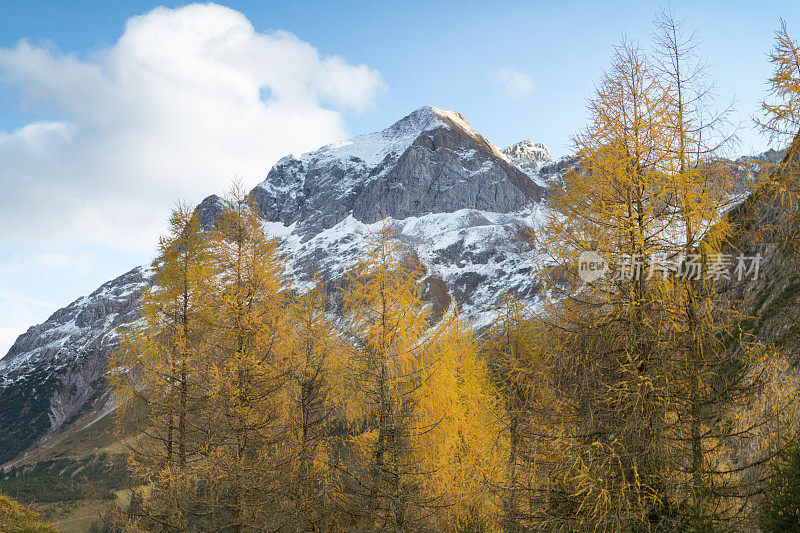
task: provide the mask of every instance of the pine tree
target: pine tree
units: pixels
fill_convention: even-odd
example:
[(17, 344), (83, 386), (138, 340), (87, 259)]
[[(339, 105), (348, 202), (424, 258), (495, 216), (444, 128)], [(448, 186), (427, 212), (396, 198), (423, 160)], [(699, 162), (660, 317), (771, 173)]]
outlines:
[(785, 446), (772, 466), (773, 471), (764, 495), (764, 499), (759, 510), (759, 526), (764, 533), (795, 532), (800, 531), (800, 446), (794, 441)]

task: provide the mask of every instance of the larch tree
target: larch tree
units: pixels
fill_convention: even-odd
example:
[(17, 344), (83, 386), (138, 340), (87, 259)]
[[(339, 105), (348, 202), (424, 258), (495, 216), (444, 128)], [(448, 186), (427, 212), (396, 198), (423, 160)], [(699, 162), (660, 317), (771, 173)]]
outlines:
[(422, 473), (418, 451), (417, 392), (421, 385), (426, 357), (434, 342), (427, 332), (429, 326), (420, 287), (421, 269), (419, 263), (405, 253), (387, 225), (370, 237), (363, 257), (351, 278), (343, 298), (346, 316), (344, 331), (351, 345), (352, 352), (343, 370), (348, 378), (344, 388), (349, 399), (348, 414), (352, 436), (349, 441), (352, 457), (348, 458), (340, 507), (361, 527), (371, 530), (407, 531), (425, 515), (423, 509), (429, 504), (419, 493)]
[(784, 20), (780, 19), (779, 29), (775, 33), (775, 44), (769, 55), (769, 60), (773, 67), (773, 72), (768, 81), (769, 92), (768, 97), (761, 102), (761, 109), (763, 116), (755, 119), (762, 132), (768, 135), (771, 140), (782, 139), (793, 139), (800, 130), (800, 47), (790, 34)]
[(286, 346), (288, 356), (287, 407), (287, 427), (293, 459), (288, 506), (292, 528), (298, 531), (327, 531), (337, 518), (335, 504), (338, 488), (336, 470), (333, 463), (336, 451), (331, 449), (336, 440), (328, 438), (337, 428), (343, 377), (341, 367), (345, 347), (336, 325), (329, 316), (323, 291), (324, 286), (316, 280), (312, 289), (293, 297), (288, 309), (289, 313)]
[[(763, 220), (765, 212), (775, 222), (763, 224), (760, 244), (769, 246), (782, 256), (782, 268), (797, 269), (800, 256), (800, 233), (797, 229), (800, 218), (800, 110), (800, 45), (790, 35), (785, 21), (781, 18), (769, 58), (774, 70), (768, 81), (768, 95), (761, 104), (762, 117), (754, 119), (762, 131), (773, 142), (790, 143), (780, 161), (773, 165), (767, 165), (767, 179), (750, 200), (748, 207), (758, 207)], [(767, 479), (759, 506), (759, 527), (765, 531), (789, 531), (797, 528), (797, 452), (800, 435), (800, 415), (797, 396), (800, 389), (797, 367), (797, 334), (800, 329), (800, 302), (791, 282), (777, 299), (782, 303), (777, 313), (785, 331), (775, 343), (782, 345), (765, 371), (770, 375), (765, 395), (769, 398), (750, 407), (742, 419), (747, 420), (755, 413), (774, 412), (771, 424), (758, 426), (762, 433), (767, 433), (758, 441), (767, 443), (768, 450), (777, 449), (778, 455), (770, 465), (770, 471), (754, 476), (758, 482)], [(775, 446), (775, 439), (781, 439), (779, 445)]]
[(768, 94), (761, 104), (762, 117), (756, 117), (755, 121), (761, 132), (767, 135), (771, 141), (777, 141), (789, 144), (786, 155), (775, 165), (767, 165), (768, 181), (760, 196), (768, 201), (777, 197), (789, 217), (779, 217), (787, 222), (778, 227), (771, 225), (764, 229), (764, 234), (780, 242), (783, 246), (796, 253), (800, 250), (800, 240), (793, 228), (800, 219), (798, 208), (800, 204), (800, 170), (798, 166), (797, 155), (800, 150), (800, 45), (790, 35), (785, 21), (781, 19), (779, 28), (775, 33), (775, 42), (769, 56), (774, 71), (768, 81)]
[(482, 353), (486, 357), (502, 400), (500, 414), (497, 419), (500, 424), (497, 446), (501, 448), (502, 466), (490, 482), (501, 503), (496, 511), (504, 531), (511, 532), (524, 531), (541, 524), (545, 518), (549, 488), (547, 475), (553, 462), (552, 456), (558, 453), (557, 424), (553, 424), (552, 413), (560, 409), (552, 380), (551, 363), (545, 358), (551, 354), (545, 347), (553, 340), (540, 321), (535, 318), (521, 301), (511, 295), (505, 295), (498, 310), (498, 315), (482, 342)]
[[(730, 252), (731, 225), (724, 214), (733, 202), (736, 176), (722, 158), (732, 136), (725, 132), (729, 108), (716, 112), (711, 101), (712, 87), (706, 80), (703, 62), (698, 58), (694, 35), (686, 37), (671, 13), (662, 12), (656, 20), (656, 56), (660, 72), (670, 96), (671, 139), (663, 172), (671, 192), (670, 205), (674, 213), (672, 225), (676, 230), (676, 245), (683, 248), (681, 256), (684, 269), (694, 260), (702, 275), (673, 277), (669, 294), (670, 344), (672, 348), (670, 396), (674, 419), (668, 436), (678, 453), (676, 484), (684, 490), (676, 496), (684, 520), (696, 528), (709, 528), (738, 519), (743, 507), (758, 487), (742, 475), (767, 460), (774, 451), (780, 437), (762, 432), (777, 415), (774, 409), (752, 410), (752, 405), (764, 402), (774, 360), (771, 348), (745, 336), (737, 325), (742, 318), (735, 302), (721, 296), (727, 276), (708, 275), (723, 265), (725, 252)], [(736, 453), (740, 443), (750, 440), (749, 454)], [(794, 400), (787, 397), (778, 410), (788, 409)]]
[(495, 491), (494, 480), (503, 475), (503, 448), (498, 437), (502, 433), (504, 418), (503, 406), (478, 342), (467, 323), (459, 317), (457, 311), (450, 311), (440, 326), (436, 343), (430, 353), (422, 374), (422, 384), (417, 392), (419, 443), (415, 448), (420, 454), (418, 460), (423, 474), (421, 490), (426, 500), (435, 503), (431, 508), (432, 522), (437, 530), (478, 531), (495, 531), (503, 496)]
[[(543, 240), (558, 267), (551, 272), (555, 290), (560, 287), (558, 301), (547, 307), (546, 320), (559, 341), (551, 343), (556, 354), (543, 358), (557, 363), (553, 371), (561, 389), (569, 391), (569, 401), (560, 402), (573, 452), (553, 468), (551, 475), (563, 489), (551, 495), (564, 523), (578, 523), (614, 530), (645, 527), (653, 513), (660, 514), (667, 486), (662, 474), (662, 461), (669, 452), (661, 437), (665, 416), (663, 396), (665, 375), (659, 358), (659, 333), (664, 325), (662, 276), (652, 276), (641, 267), (646, 258), (661, 257), (669, 250), (669, 192), (661, 172), (669, 136), (669, 95), (647, 55), (637, 46), (625, 41), (616, 49), (610, 70), (606, 73), (589, 102), (589, 126), (574, 138), (579, 165), (565, 176), (563, 187), (552, 197), (553, 214), (545, 229)], [(619, 275), (601, 277), (583, 285), (573, 270), (564, 270), (563, 265), (576, 264), (580, 253), (590, 251), (602, 256)]]
[(124, 440), (129, 454), (129, 467), (136, 487), (133, 493), (137, 516), (130, 517), (135, 522), (167, 531), (185, 530), (194, 508), (192, 492), (197, 480), (195, 476), (197, 462), (202, 459), (204, 444), (202, 424), (198, 424), (199, 414), (204, 411), (207, 402), (203, 384), (207, 378), (202, 372), (206, 353), (208, 306), (208, 280), (212, 277), (208, 245), (196, 215), (185, 205), (178, 205), (169, 219), (169, 234), (159, 240), (159, 256), (153, 261), (151, 282), (141, 294), (141, 320), (129, 330), (121, 332), (120, 348), (110, 358), (111, 385), (120, 403), (118, 414), (120, 429), (126, 432), (133, 427), (135, 436)]
[[(617, 530), (730, 527), (745, 507), (755, 484), (742, 474), (768, 459), (770, 435), (763, 431), (776, 417), (773, 409), (752, 410), (752, 405), (764, 404), (771, 350), (739, 334), (736, 304), (718, 296), (726, 276), (724, 258), (731, 228), (723, 214), (733, 200), (733, 174), (721, 153), (730, 136), (720, 133), (727, 112), (713, 113), (692, 38), (682, 38), (679, 24), (663, 13), (656, 21), (656, 53), (652, 58), (637, 48), (623, 44), (589, 105), (590, 124), (576, 139), (578, 167), (565, 176), (563, 189), (553, 197), (554, 214), (545, 232), (545, 243), (557, 262), (554, 288), (567, 289), (541, 314), (558, 340), (553, 343), (553, 378), (563, 399), (559, 414), (570, 442), (564, 463), (552, 469), (556, 514), (564, 515), (560, 523)], [(589, 249), (606, 259), (613, 274), (582, 283), (568, 265)], [(749, 438), (753, 454), (736, 454)]]
[(212, 404), (207, 416), (211, 430), (207, 440), (206, 477), (208, 498), (206, 502), (213, 526), (238, 531), (256, 528), (279, 529), (286, 517), (277, 511), (286, 499), (286, 472), (292, 460), (292, 449), (287, 444), (287, 382), (289, 378), (289, 363), (285, 347), (286, 301), (283, 263), (278, 253), (276, 241), (265, 234), (257, 209), (247, 198), (240, 186), (234, 186), (217, 221), (210, 252), (214, 269), (213, 306), (209, 337), (213, 373), (207, 384)]

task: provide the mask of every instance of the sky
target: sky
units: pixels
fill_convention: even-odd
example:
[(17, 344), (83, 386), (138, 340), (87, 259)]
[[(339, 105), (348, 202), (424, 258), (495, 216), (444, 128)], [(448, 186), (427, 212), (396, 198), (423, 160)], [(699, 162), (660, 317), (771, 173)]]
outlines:
[[(234, 1), (211, 5), (137, 0), (96, 1), (0, 0), (0, 301), (0, 358), (21, 332), (102, 283), (151, 260), (169, 211), (179, 199), (194, 205), (210, 194), (223, 193), (236, 178), (250, 188), (263, 180), (272, 164), (283, 155), (308, 151), (334, 141), (383, 128), (425, 104), (460, 111), (478, 131), (499, 147), (527, 138), (547, 144), (556, 157), (570, 153), (570, 137), (585, 124), (585, 104), (622, 35), (649, 47), (652, 20), (663, 2), (631, 1), (492, 2), (448, 1), (360, 2)], [(701, 46), (720, 104), (735, 103), (741, 154), (759, 153), (769, 146), (751, 127), (770, 72), (767, 56), (780, 17), (800, 37), (800, 8), (796, 2), (672, 1), (671, 9), (702, 37)]]

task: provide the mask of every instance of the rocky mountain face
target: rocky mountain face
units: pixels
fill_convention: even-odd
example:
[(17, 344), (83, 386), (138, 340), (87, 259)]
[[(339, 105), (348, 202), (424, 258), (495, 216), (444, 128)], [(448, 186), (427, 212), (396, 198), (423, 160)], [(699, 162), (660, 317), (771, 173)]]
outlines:
[(266, 180), (253, 190), (252, 195), (266, 220), (296, 225), (294, 232), (308, 238), (334, 226), (349, 216), (360, 222), (370, 224), (388, 217), (399, 219), (436, 213), (448, 213), (463, 209), (509, 213), (541, 200), (543, 191), (531, 178), (469, 126), (460, 114), (423, 106), (385, 130), (324, 147), (300, 157), (289, 156), (280, 160), (269, 173)]
[(104, 284), (90, 295), (82, 297), (56, 312), (43, 323), (32, 327), (18, 338), (5, 357), (0, 360), (0, 432), (3, 436), (0, 448), (0, 464), (12, 460), (34, 443), (51, 437), (61, 429), (72, 424), (89, 424), (113, 408), (113, 400), (106, 389), (105, 376), (106, 358), (116, 346), (118, 337), (117, 328), (124, 327), (138, 320), (138, 293), (146, 283), (148, 272), (145, 267), (138, 267)]
[[(800, 206), (787, 195), (769, 186), (762, 185), (728, 213), (732, 225), (734, 237), (731, 241), (728, 252), (732, 255), (742, 254), (749, 257), (760, 257), (758, 276), (744, 283), (731, 282), (728, 298), (741, 302), (744, 314), (740, 324), (743, 332), (782, 347), (786, 353), (794, 354), (796, 362), (800, 362)], [(789, 148), (778, 152), (771, 150), (745, 161), (752, 164), (754, 160), (775, 165), (774, 178), (790, 190), (796, 190), (797, 180), (795, 173), (789, 170), (800, 165), (800, 133)]]
[(531, 174), (535, 174), (544, 163), (552, 162), (553, 160), (549, 150), (543, 143), (535, 143), (529, 139), (525, 139), (504, 149), (502, 151), (509, 161), (527, 173)]
[[(357, 260), (368, 234), (385, 224), (392, 225), (400, 239), (414, 248), (426, 268), (425, 293), (438, 317), (454, 304), (479, 327), (489, 324), (497, 297), (505, 290), (533, 300), (539, 288), (533, 272), (538, 256), (530, 238), (543, 216), (548, 184), (572, 164), (569, 159), (553, 163), (545, 146), (525, 140), (502, 151), (493, 146), (457, 113), (424, 106), (382, 131), (331, 145), (310, 153), (282, 158), (249, 196), (260, 208), (267, 230), (280, 240), (287, 262), (287, 275), (301, 291), (312, 276), (319, 275), (333, 294)], [(0, 450), (0, 464), (12, 462), (37, 446), (47, 446), (65, 432), (92, 424), (114, 408), (104, 380), (106, 360), (116, 346), (118, 330), (138, 320), (138, 293), (148, 280), (148, 268), (139, 266), (53, 314), (49, 319), (20, 336), (5, 358), (0, 359), (0, 430), (5, 435)], [(219, 196), (211, 196), (196, 207), (203, 226), (213, 227), (221, 205)]]

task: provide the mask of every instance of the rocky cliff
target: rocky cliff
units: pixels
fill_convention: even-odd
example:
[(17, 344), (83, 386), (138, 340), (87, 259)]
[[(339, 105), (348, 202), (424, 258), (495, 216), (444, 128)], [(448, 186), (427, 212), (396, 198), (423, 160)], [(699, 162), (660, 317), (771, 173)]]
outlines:
[(64, 427), (74, 423), (89, 424), (114, 406), (104, 380), (106, 358), (116, 345), (118, 336), (117, 328), (126, 326), (138, 320), (138, 295), (147, 278), (147, 268), (138, 267), (104, 284), (88, 296), (82, 297), (56, 312), (43, 323), (32, 327), (17, 339), (6, 356), (0, 360), (0, 432), (3, 436), (0, 448), (0, 464), (13, 459), (34, 443), (52, 436)]
[(402, 219), (436, 213), (448, 213), (463, 209), (508, 213), (540, 201), (544, 191), (530, 177), (468, 125), (460, 114), (427, 106), (415, 111), (387, 129), (326, 147), (299, 157), (289, 156), (280, 160), (269, 173), (266, 180), (253, 190), (252, 195), (266, 220), (296, 225), (294, 232), (308, 238), (334, 226), (349, 216), (368, 225), (387, 217)]

